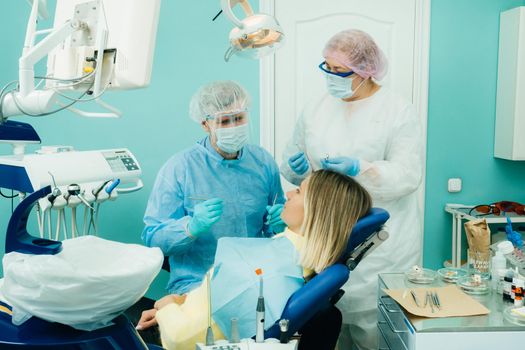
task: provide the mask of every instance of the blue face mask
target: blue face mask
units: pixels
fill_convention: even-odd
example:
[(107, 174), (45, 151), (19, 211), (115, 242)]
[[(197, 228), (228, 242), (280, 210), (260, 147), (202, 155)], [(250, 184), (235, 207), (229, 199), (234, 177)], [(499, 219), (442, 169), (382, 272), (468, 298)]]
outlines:
[(354, 77), (343, 77), (325, 72), (325, 76), (327, 84), (327, 88), (330, 94), (334, 97), (344, 99), (352, 97), (355, 93), (361, 86), (365, 81), (364, 79), (355, 90), (352, 90), (352, 86)]
[(217, 145), (223, 152), (231, 154), (235, 153), (241, 150), (243, 146), (247, 143), (248, 137), (248, 123), (239, 126), (224, 128), (217, 128), (215, 131), (217, 141)]

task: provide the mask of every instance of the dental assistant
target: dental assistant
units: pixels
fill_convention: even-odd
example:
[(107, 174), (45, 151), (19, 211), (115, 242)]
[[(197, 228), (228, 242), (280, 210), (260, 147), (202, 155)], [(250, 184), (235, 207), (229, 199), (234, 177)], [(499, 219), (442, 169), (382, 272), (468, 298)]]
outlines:
[(382, 51), (367, 33), (357, 30), (345, 30), (334, 35), (327, 43), (323, 51), (324, 60), (318, 67), (326, 79), (328, 93), (306, 106), (296, 125), (293, 136), (284, 152), (281, 172), (288, 181), (297, 184), (316, 169), (328, 169), (353, 177), (371, 194), (374, 206), (386, 209), (391, 215), (387, 228), (390, 234), (389, 239), (365, 258), (352, 273), (345, 287), (345, 293), (338, 305), (343, 314), (343, 324), (339, 347), (346, 349), (377, 349), (377, 274), (391, 271), (406, 271), (412, 266), (421, 262), (422, 232), (416, 189), (420, 186), (422, 175), (422, 157), (423, 145), (419, 121), (412, 105), (402, 97), (376, 82), (386, 76), (387, 62)]
[(280, 218), (284, 198), (277, 164), (269, 153), (259, 146), (247, 144), (248, 137), (250, 97), (243, 87), (232, 81), (216, 81), (201, 87), (192, 98), (190, 104), (190, 114), (192, 119), (199, 123), (208, 135), (188, 149), (174, 155), (160, 170), (150, 196), (144, 218), (145, 227), (141, 237), (147, 246), (160, 248), (169, 259), (170, 267), (170, 277), (167, 289), (169, 293), (182, 295), (200, 285), (207, 270), (212, 266), (218, 239), (226, 236), (249, 237), (259, 237), (284, 231), (285, 225)]

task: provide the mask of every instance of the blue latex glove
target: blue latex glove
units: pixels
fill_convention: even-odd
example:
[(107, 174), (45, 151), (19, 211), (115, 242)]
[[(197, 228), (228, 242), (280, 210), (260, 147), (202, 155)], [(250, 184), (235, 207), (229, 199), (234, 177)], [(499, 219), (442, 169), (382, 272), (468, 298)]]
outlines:
[(351, 176), (355, 176), (359, 173), (360, 169), (360, 164), (359, 160), (354, 158), (348, 157), (334, 157), (336, 158), (321, 159), (321, 164), (323, 169), (331, 170), (339, 173)]
[(299, 175), (303, 175), (309, 168), (309, 165), (308, 160), (304, 153), (305, 152), (299, 152), (289, 158), (288, 163), (290, 167), (295, 173)]
[(522, 237), (520, 233), (513, 230), (512, 225), (512, 223), (509, 217), (507, 217), (507, 225), (505, 226), (505, 230), (507, 235), (507, 239), (516, 247), (520, 249), (523, 247), (523, 241)]
[(276, 205), (266, 207), (267, 215), (265, 223), (270, 226), (274, 233), (278, 233), (283, 232), (287, 225), (284, 222), (281, 217), (281, 213), (283, 210), (283, 204), (274, 204)]
[(196, 237), (205, 232), (209, 230), (213, 224), (217, 222), (220, 218), (222, 214), (223, 206), (222, 199), (218, 198), (212, 198), (196, 205), (195, 204), (194, 212), (193, 216), (188, 225), (188, 229), (191, 234)]

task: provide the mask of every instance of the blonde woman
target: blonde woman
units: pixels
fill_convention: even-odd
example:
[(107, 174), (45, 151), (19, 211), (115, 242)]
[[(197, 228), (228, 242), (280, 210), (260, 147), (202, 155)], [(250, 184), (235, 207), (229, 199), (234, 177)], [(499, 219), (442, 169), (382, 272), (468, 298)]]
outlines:
[[(350, 233), (357, 220), (370, 210), (372, 203), (370, 196), (363, 187), (350, 177), (326, 170), (320, 170), (314, 172), (301, 183), (300, 187), (287, 193), (287, 199), (281, 217), (288, 226), (284, 233), (269, 239), (251, 239), (253, 244), (262, 244), (253, 246), (248, 254), (254, 261), (254, 266), (265, 266), (270, 270), (274, 264), (290, 264), (291, 272), (296, 267), (306, 279), (337, 262), (346, 247)], [(201, 286), (184, 296), (169, 295), (156, 302), (155, 309), (145, 311), (137, 327), (142, 330), (158, 323), (160, 330), (163, 346), (168, 349), (194, 349), (195, 342), (204, 342), (207, 325), (207, 285), (206, 280)], [(235, 267), (235, 280), (218, 281), (219, 285), (224, 284), (235, 285), (250, 277), (237, 273), (239, 261), (229, 262), (221, 258), (221, 241), (217, 251), (215, 267), (220, 266), (219, 272), (213, 276), (217, 280), (224, 276), (234, 276), (222, 271)], [(288, 298), (303, 284), (299, 283), (281, 293), (271, 293), (265, 294), (266, 305), (281, 307), (281, 312)], [(256, 325), (253, 299), (245, 303), (241, 300), (235, 305), (246, 305), (250, 310), (237, 310), (226, 319), (246, 313), (249, 317), (238, 324)], [(224, 334), (230, 335), (214, 311), (212, 328), (217, 339), (225, 338)], [(227, 242), (234, 245), (240, 241), (242, 246), (250, 238), (226, 238)], [(211, 295), (219, 293), (224, 298), (240, 297), (228, 295), (228, 290), (213, 291)], [(257, 255), (259, 249), (267, 251), (276, 251), (276, 256), (265, 254)], [(250, 329), (246, 329), (244, 334), (241, 328), (241, 337), (251, 337)], [(251, 265), (251, 261), (245, 257), (244, 264)], [(273, 324), (266, 316), (267, 326)], [(289, 277), (285, 283), (289, 284)]]

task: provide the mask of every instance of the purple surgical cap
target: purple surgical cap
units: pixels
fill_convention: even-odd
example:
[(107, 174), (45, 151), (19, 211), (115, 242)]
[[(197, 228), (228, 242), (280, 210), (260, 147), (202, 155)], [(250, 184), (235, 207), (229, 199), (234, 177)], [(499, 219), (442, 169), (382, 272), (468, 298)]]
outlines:
[(386, 75), (387, 69), (387, 60), (384, 54), (370, 35), (362, 31), (354, 29), (350, 29), (339, 32), (329, 39), (323, 51), (323, 56), (327, 59), (332, 59), (352, 70), (360, 76), (366, 79), (371, 77), (377, 80), (381, 80)]

